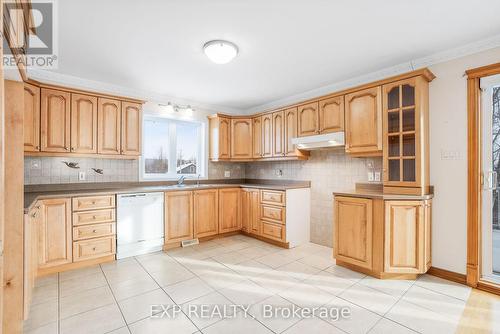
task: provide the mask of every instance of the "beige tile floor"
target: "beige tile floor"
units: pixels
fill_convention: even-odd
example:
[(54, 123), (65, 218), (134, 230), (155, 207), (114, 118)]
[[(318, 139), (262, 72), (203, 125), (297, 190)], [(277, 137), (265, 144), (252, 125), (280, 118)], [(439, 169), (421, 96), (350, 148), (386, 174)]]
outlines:
[[(193, 247), (175, 249), (165, 253), (155, 253), (37, 279), (29, 320), (25, 321), (25, 333), (120, 333), (251, 333), (404, 333), (455, 333), (470, 292), (467, 287), (426, 275), (421, 276), (417, 281), (395, 281), (377, 280), (335, 265), (330, 248), (310, 243), (290, 250), (285, 250), (241, 235), (201, 243)], [(262, 311), (265, 304), (281, 307), (347, 306), (351, 312), (351, 318), (336, 321), (326, 318), (265, 318)], [(237, 309), (233, 317), (224, 319), (218, 316), (207, 318), (188, 313), (190, 305), (234, 305), (249, 305), (247, 318), (243, 309)], [(151, 304), (179, 305), (183, 311), (173, 319), (150, 317)]]

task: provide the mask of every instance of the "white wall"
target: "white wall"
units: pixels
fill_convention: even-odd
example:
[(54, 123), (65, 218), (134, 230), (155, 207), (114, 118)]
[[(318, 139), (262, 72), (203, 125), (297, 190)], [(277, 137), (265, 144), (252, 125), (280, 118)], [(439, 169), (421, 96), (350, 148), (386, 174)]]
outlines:
[[(466, 206), (467, 200), (467, 98), (465, 70), (499, 62), (500, 58), (500, 47), (490, 50), (428, 67), (437, 77), (430, 83), (430, 179), (435, 188), (435, 196), (433, 204), (432, 253), (432, 262), (434, 267), (445, 269), (464, 274), (466, 270), (467, 210)], [(458, 153), (459, 157), (452, 160), (442, 159), (442, 153)]]

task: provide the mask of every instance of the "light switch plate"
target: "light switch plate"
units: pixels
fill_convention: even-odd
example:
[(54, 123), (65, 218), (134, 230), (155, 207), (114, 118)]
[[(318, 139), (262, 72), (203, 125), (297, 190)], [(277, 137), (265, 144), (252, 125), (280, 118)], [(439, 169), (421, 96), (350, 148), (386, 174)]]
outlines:
[(224, 171), (224, 176), (225, 178), (229, 178), (230, 176), (230, 171)]
[(30, 169), (34, 170), (41, 169), (41, 160), (39, 159), (33, 159), (32, 161), (31, 159)]
[(275, 171), (275, 175), (280, 177), (283, 176), (283, 170), (281, 169), (276, 169)]
[(374, 175), (375, 177), (374, 178), (375, 182), (380, 182), (381, 180), (381, 173), (379, 172), (375, 172)]
[(368, 180), (369, 182), (373, 182), (374, 180), (374, 173), (372, 172), (368, 172)]
[(79, 174), (79, 181), (85, 181), (86, 177), (86, 175), (84, 171), (80, 171)]

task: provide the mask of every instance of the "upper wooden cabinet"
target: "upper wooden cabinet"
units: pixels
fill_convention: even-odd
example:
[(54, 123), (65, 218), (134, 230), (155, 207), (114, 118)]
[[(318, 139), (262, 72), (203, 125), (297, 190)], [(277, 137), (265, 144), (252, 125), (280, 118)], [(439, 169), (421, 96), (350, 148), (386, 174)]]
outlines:
[(141, 154), (142, 120), (142, 106), (141, 101), (129, 99), (111, 98), (72, 89), (60, 88), (34, 82), (24, 84), (24, 150), (26, 155), (57, 156), (76, 155), (98, 157), (103, 156), (130, 159), (136, 158)]
[(121, 101), (107, 98), (98, 98), (98, 153), (110, 155), (119, 155), (121, 151)]
[(273, 137), (272, 135), (273, 156), (276, 157), (285, 156), (285, 150), (284, 135), (285, 137), (284, 128), (284, 111), (279, 111), (272, 114), (272, 129)]
[(429, 146), (428, 139), (429, 135), (428, 90), (428, 81), (423, 77), (419, 76), (389, 84), (383, 86), (383, 119), (384, 139), (383, 170), (384, 192), (396, 193), (425, 194), (429, 193)]
[(39, 201), (39, 204), (41, 212), (39, 232), (39, 268), (45, 268), (70, 263), (72, 262), (72, 234), (71, 211), (71, 200), (68, 198), (63, 198), (59, 199), (50, 199)]
[(296, 156), (296, 148), (294, 144), (292, 144), (292, 139), (297, 137), (298, 126), (297, 117), (297, 107), (284, 110), (284, 140), (284, 152), (286, 156)]
[(121, 103), (121, 155), (139, 156), (141, 153), (142, 127), (142, 108), (141, 104), (128, 102), (125, 101)]
[(381, 86), (377, 87), (366, 89), (349, 94), (345, 96), (345, 121), (346, 141), (345, 146), (346, 152), (357, 156), (370, 155), (382, 155), (382, 91)]
[(241, 205), (240, 188), (223, 188), (219, 190), (219, 233), (231, 232), (236, 231), (241, 229)]
[(186, 240), (193, 239), (193, 232), (194, 228), (193, 221), (193, 191), (176, 191), (174, 192), (165, 192), (165, 244)]
[(252, 119), (244, 119), (236, 118), (231, 120), (231, 159), (240, 159), (245, 160), (252, 159), (253, 155), (252, 142)]
[(306, 136), (315, 135), (319, 134), (319, 107), (318, 102), (312, 102), (298, 107), (298, 136)]
[(337, 260), (352, 264), (371, 270), (372, 268), (372, 200), (368, 199), (360, 198), (342, 197), (336, 196), (334, 204), (334, 255)]
[(431, 242), (430, 238), (431, 234), (431, 205), (430, 201), (385, 201), (385, 223), (384, 262), (384, 271), (390, 273), (410, 273), (419, 274), (424, 273), (430, 268), (431, 260), (430, 247)]
[(231, 156), (231, 121), (229, 118), (216, 115), (209, 117), (209, 130), (210, 136), (209, 155), (210, 159), (214, 161), (223, 160), (229, 160)]
[(194, 237), (198, 238), (210, 236), (218, 234), (218, 223), (219, 219), (218, 204), (218, 189), (207, 189), (203, 190), (194, 191)]
[(93, 96), (78, 94), (71, 94), (71, 152), (76, 153), (97, 153), (97, 120), (98, 116), (97, 97)]
[(338, 132), (344, 130), (344, 96), (338, 96), (322, 100), (319, 101), (319, 130), (321, 134), (326, 133)]
[(268, 157), (272, 157), (273, 155), (273, 123), (272, 114), (266, 114), (262, 116), (262, 157), (266, 158)]
[(58, 90), (42, 88), (41, 91), (41, 150), (45, 152), (49, 152), (70, 153), (71, 112), (71, 104), (70, 93)]
[(36, 152), (40, 151), (40, 88), (30, 84), (25, 83), (24, 86), (24, 151), (31, 152)]
[(253, 152), (252, 157), (257, 159), (262, 157), (262, 124), (261, 117), (256, 117), (252, 119), (253, 121), (253, 129), (252, 144), (252, 148)]

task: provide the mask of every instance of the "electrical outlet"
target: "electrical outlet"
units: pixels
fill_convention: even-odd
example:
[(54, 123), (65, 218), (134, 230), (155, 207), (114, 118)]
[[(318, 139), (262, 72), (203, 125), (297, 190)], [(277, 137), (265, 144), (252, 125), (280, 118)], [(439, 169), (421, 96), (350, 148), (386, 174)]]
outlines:
[(229, 178), (230, 176), (230, 171), (224, 171), (224, 176), (225, 178)]
[(276, 169), (275, 171), (275, 175), (279, 177), (283, 176), (283, 170), (281, 169)]
[(368, 180), (369, 182), (373, 182), (374, 180), (374, 173), (372, 172), (368, 172)]
[(31, 169), (36, 170), (41, 169), (41, 161), (38, 159), (35, 159), (31, 160), (30, 170)]
[(381, 180), (381, 173), (379, 172), (375, 172), (374, 175), (375, 177), (374, 178), (375, 182), (380, 182)]
[(79, 181), (85, 181), (86, 177), (86, 173), (84, 171), (80, 171), (79, 174)]

